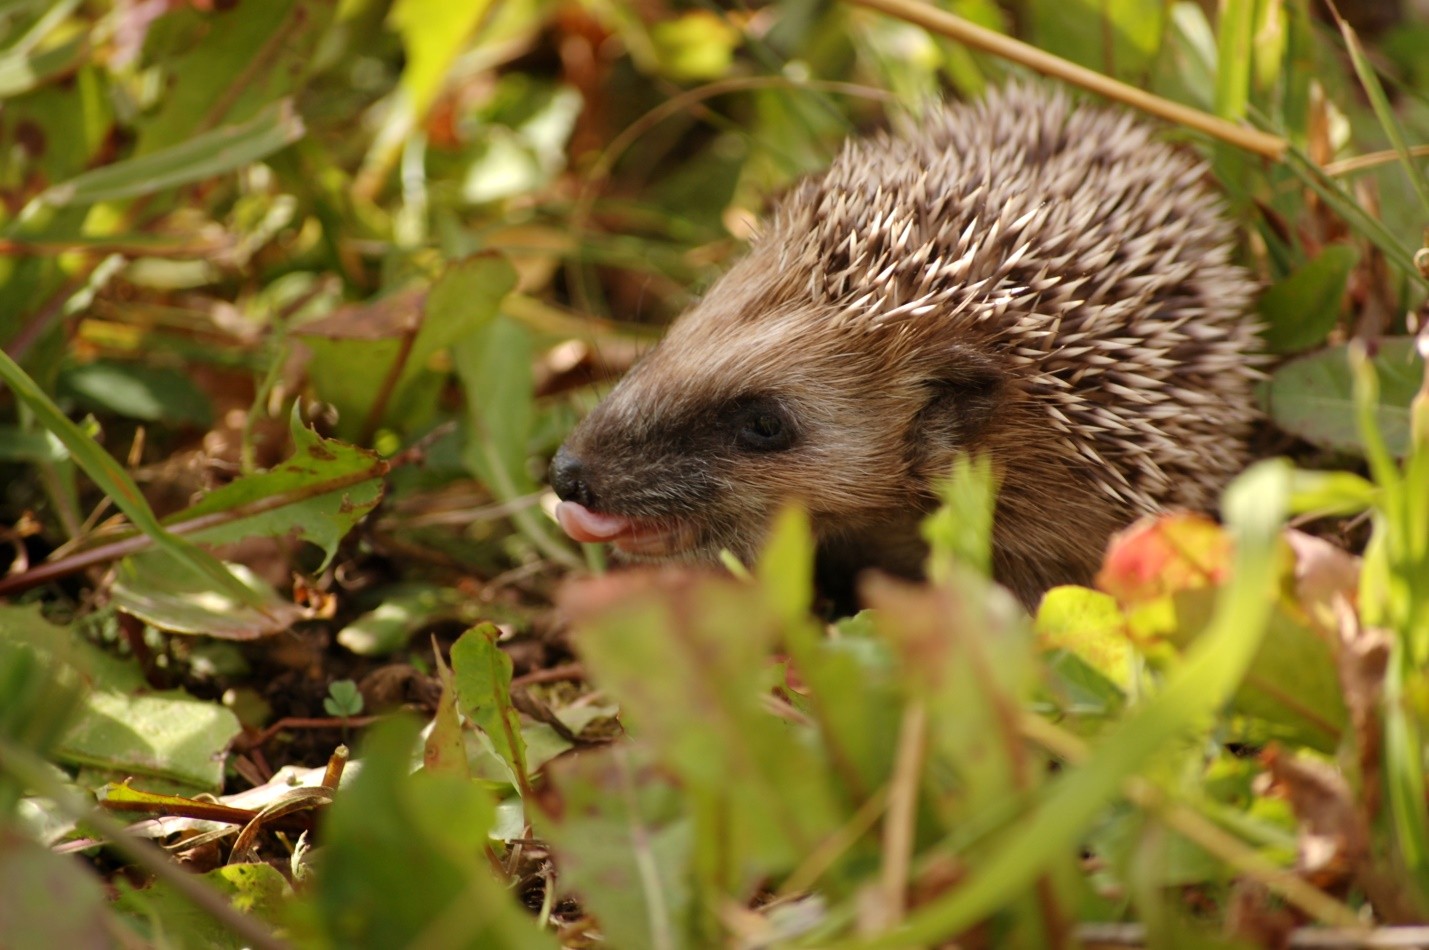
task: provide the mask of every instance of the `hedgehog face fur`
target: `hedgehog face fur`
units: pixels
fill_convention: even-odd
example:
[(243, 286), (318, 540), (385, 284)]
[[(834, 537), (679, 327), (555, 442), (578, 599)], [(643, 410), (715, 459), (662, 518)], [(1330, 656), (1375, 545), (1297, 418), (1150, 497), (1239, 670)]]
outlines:
[(755, 246), (577, 428), (551, 465), (562, 527), (577, 540), (609, 540), (628, 556), (713, 561), (723, 547), (746, 560), (756, 555), (773, 514), (785, 501), (798, 500), (811, 514), (826, 589), (839, 598), (865, 566), (917, 577), (925, 554), (917, 524), (934, 505), (934, 486), (961, 452), (989, 453), (1001, 480), (994, 540), (995, 573), (1028, 605), (1053, 584), (1088, 581), (1111, 533), (1141, 514), (1167, 507), (1210, 508), (1224, 482), (1243, 465), (1259, 356), (1253, 324), (1245, 316), (1255, 285), (1230, 259), (1231, 234), (1198, 161), (1155, 140), (1148, 129), (1123, 113), (1072, 105), (1062, 93), (1013, 85), (977, 104), (946, 107), (927, 117), (915, 133), (849, 143), (825, 175), (804, 181), (783, 198)]

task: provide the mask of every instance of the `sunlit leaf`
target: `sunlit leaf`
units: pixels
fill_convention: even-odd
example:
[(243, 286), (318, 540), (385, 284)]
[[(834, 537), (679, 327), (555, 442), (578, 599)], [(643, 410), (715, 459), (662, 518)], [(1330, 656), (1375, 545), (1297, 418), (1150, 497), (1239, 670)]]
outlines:
[(241, 477), (205, 495), (199, 502), (167, 521), (170, 526), (185, 524), (188, 535), (212, 543), (223, 543), (250, 537), (299, 537), (323, 548), (325, 567), (348, 532), (380, 502), (384, 492), (388, 464), (368, 450), (322, 437), (302, 423), (295, 410), (291, 426), (294, 454), (267, 472)]
[(126, 558), (121, 563), (111, 592), (114, 606), (162, 630), (234, 640), (247, 640), (280, 633), (307, 615), (303, 608), (281, 597), (251, 571), (238, 565), (227, 565), (245, 584), (249, 597), (240, 600), (214, 590), (208, 579), (184, 560), (176, 559), (166, 551), (149, 551)]
[(62, 761), (129, 776), (165, 780), (208, 791), (217, 791), (222, 785), (226, 750), (241, 728), (235, 716), (224, 707), (177, 692), (133, 696), (97, 690), (88, 696), (79, 718), (68, 731), (57, 752)]

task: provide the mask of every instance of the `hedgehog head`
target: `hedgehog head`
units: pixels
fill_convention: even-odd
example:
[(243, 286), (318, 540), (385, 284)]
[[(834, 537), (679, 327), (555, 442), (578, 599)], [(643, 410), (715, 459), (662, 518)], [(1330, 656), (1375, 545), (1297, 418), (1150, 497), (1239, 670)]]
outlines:
[(1173, 504), (1205, 508), (1243, 459), (1256, 369), (1254, 328), (1243, 318), (1254, 284), (1229, 261), (1230, 232), (1196, 161), (1152, 140), (1144, 128), (1116, 112), (1071, 108), (1063, 96), (1014, 86), (977, 106), (941, 109), (910, 134), (849, 144), (827, 173), (791, 189), (752, 249), (576, 429), (551, 466), (563, 528), (578, 540), (609, 540), (630, 556), (713, 560), (723, 548), (746, 560), (756, 553), (774, 512), (791, 500), (808, 509), (822, 558), (846, 574), (868, 565), (916, 576), (924, 554), (916, 524), (933, 505), (935, 484), (962, 451), (990, 455), (1002, 483), (994, 537), (997, 574), (1028, 602), (1050, 584), (1088, 579), (1109, 533), (1141, 513)]

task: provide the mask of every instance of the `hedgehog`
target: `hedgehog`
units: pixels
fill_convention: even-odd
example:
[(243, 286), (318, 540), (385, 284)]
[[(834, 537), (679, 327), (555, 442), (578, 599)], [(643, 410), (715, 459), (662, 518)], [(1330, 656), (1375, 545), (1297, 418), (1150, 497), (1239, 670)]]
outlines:
[(1090, 582), (1111, 535), (1141, 515), (1176, 508), (1212, 511), (1223, 486), (1246, 462), (1262, 356), (1250, 307), (1257, 285), (1231, 258), (1234, 235), (1202, 160), (1157, 139), (1148, 125), (1119, 110), (1073, 103), (1064, 92), (1038, 85), (1011, 85), (973, 104), (939, 104), (910, 131), (848, 142), (826, 173), (803, 180), (781, 197), (750, 249), (576, 427), (550, 464), (559, 524), (575, 541), (610, 542), (626, 558), (711, 562), (726, 550), (747, 562), (756, 556), (775, 513), (788, 502), (804, 506), (813, 528), (820, 588), (837, 603), (850, 604), (857, 574), (872, 567), (907, 579), (921, 576), (927, 552), (919, 524), (936, 505), (938, 485), (962, 453), (989, 456), (999, 483), (993, 530), (993, 575), (1030, 608), (1053, 585)]

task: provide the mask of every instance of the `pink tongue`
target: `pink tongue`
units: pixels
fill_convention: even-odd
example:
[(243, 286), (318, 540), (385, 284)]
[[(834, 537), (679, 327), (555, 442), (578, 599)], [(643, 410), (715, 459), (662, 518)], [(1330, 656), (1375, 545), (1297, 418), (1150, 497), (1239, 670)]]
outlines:
[(556, 515), (558, 522), (567, 535), (576, 541), (589, 543), (607, 541), (628, 533), (632, 530), (633, 524), (630, 519), (616, 515), (602, 514), (594, 512), (575, 502), (565, 501), (556, 506)]

